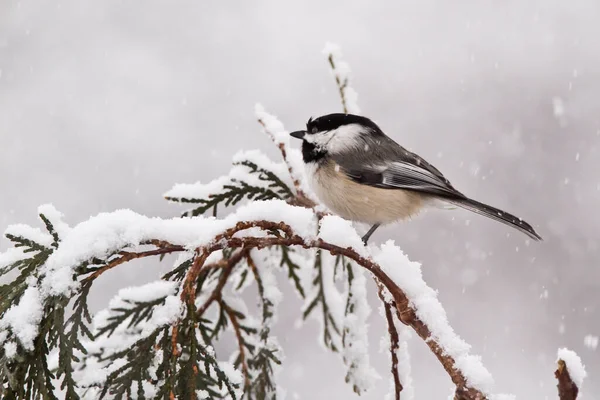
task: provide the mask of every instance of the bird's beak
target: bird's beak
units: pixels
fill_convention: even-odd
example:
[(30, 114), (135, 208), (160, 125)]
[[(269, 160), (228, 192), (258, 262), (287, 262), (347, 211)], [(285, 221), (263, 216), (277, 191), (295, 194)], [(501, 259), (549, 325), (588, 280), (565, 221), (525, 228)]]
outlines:
[(298, 139), (303, 139), (306, 133), (306, 131), (295, 131), (290, 133), (291, 136)]

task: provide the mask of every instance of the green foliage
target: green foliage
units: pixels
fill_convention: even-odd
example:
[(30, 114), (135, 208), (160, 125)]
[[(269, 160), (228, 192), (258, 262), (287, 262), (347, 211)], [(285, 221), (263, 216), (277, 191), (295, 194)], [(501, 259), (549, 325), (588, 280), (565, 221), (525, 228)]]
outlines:
[(334, 337), (339, 336), (341, 333), (333, 316), (329, 307), (324, 288), (326, 284), (324, 281), (323, 267), (323, 255), (321, 250), (317, 250), (314, 266), (316, 274), (311, 284), (317, 288), (316, 289), (314, 296), (310, 301), (302, 314), (305, 320), (319, 305), (321, 310), (323, 323), (323, 343), (333, 351), (338, 351)]
[(295, 288), (299, 295), (304, 299), (306, 295), (299, 276), (298, 273), (301, 267), (291, 259), (290, 253), (295, 250), (285, 246), (280, 246), (281, 255), (280, 267), (286, 267), (288, 271), (288, 278), (292, 280)]
[(234, 206), (244, 199), (257, 201), (275, 199), (287, 199), (293, 196), (292, 190), (273, 172), (259, 167), (254, 163), (246, 160), (233, 164), (248, 167), (249, 173), (257, 175), (259, 181), (264, 182), (264, 185), (257, 186), (249, 184), (242, 180), (231, 178), (229, 184), (223, 186), (223, 190), (219, 193), (210, 194), (207, 198), (189, 198), (167, 197), (165, 198), (170, 201), (184, 203), (199, 204), (199, 206), (184, 213), (183, 216), (196, 216), (201, 215), (212, 209), (214, 217), (217, 215), (217, 206)]

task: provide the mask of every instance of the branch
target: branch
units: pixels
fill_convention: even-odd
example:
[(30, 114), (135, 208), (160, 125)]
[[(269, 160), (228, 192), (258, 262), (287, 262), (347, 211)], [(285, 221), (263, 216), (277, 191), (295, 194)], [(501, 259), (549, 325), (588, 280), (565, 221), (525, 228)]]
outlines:
[[(292, 246), (300, 246), (304, 248), (317, 248), (326, 250), (335, 255), (340, 255), (350, 258), (373, 274), (393, 296), (398, 317), (403, 323), (412, 327), (415, 331), (426, 343), (447, 372), (456, 387), (456, 400), (482, 400), (486, 398), (480, 390), (468, 386), (467, 379), (456, 366), (456, 362), (432, 336), (430, 328), (416, 316), (415, 310), (410, 306), (408, 296), (382, 269), (379, 265), (372, 260), (361, 255), (355, 250), (351, 248), (343, 248), (320, 239), (308, 241), (304, 238), (295, 234), (290, 226), (282, 222), (278, 222), (264, 221), (240, 221), (233, 227), (218, 235), (211, 241), (212, 245), (197, 249), (198, 255), (187, 275), (182, 298), (187, 294), (189, 302), (193, 302), (195, 290), (195, 283), (206, 258), (213, 252), (225, 248), (244, 248), (248, 250), (254, 248), (262, 248), (279, 245)], [(287, 236), (263, 237), (233, 237), (236, 233), (251, 228), (260, 228), (269, 232), (282, 231)]]
[(558, 367), (555, 372), (555, 376), (558, 380), (558, 390), (560, 400), (576, 400), (585, 378), (587, 374), (580, 358), (575, 352), (564, 348), (559, 348), (557, 356), (557, 361)]
[(233, 254), (229, 259), (225, 260), (226, 264), (221, 275), (217, 284), (213, 291), (209, 297), (197, 311), (196, 313), (198, 317), (202, 316), (214, 301), (219, 299), (221, 295), (223, 289), (236, 264), (249, 252), (245, 250), (240, 250)]
[(566, 364), (562, 359), (558, 359), (558, 367), (555, 372), (555, 376), (558, 380), (558, 384), (559, 400), (576, 400), (578, 395), (579, 390), (576, 384), (572, 380)]
[(388, 328), (388, 332), (390, 336), (390, 352), (392, 364), (391, 365), (391, 371), (394, 382), (394, 386), (395, 400), (400, 400), (400, 395), (403, 388), (402, 384), (400, 381), (398, 370), (398, 358), (397, 354), (399, 347), (399, 336), (394, 322), (392, 308), (396, 306), (386, 300), (384, 294), (384, 287), (380, 282), (376, 282), (378, 289), (378, 295), (384, 306), (386, 319)]
[(186, 250), (183, 246), (167, 245), (164, 242), (156, 241), (156, 245), (160, 247), (159, 249), (137, 253), (131, 252), (121, 252), (121, 257), (111, 262), (95, 271), (82, 281), (85, 283), (92, 281), (99, 277), (103, 273), (119, 265), (135, 259), (158, 255), (162, 255)]
[(308, 208), (313, 208), (316, 204), (306, 194), (301, 187), (301, 175), (295, 170), (301, 166), (300, 162), (295, 167), (289, 156), (290, 150), (288, 150), (289, 144), (289, 139), (288, 132), (284, 130), (283, 125), (276, 117), (266, 112), (261, 105), (257, 104), (255, 110), (258, 121), (263, 128), (264, 132), (268, 134), (271, 139), (278, 147), (282, 155), (284, 161), (286, 165), (296, 191), (296, 196), (291, 199), (294, 205), (302, 206)]
[(338, 45), (331, 43), (327, 43), (323, 51), (324, 54), (326, 55), (336, 82), (340, 96), (344, 113), (347, 114), (349, 113), (358, 114), (360, 111), (356, 101), (357, 97), (357, 94), (349, 84), (349, 77), (350, 67), (342, 58), (341, 50)]
[(240, 356), (240, 364), (242, 369), (242, 373), (244, 377), (244, 391), (247, 391), (251, 385), (249, 369), (247, 362), (247, 358), (244, 346), (244, 342), (239, 321), (235, 311), (224, 301), (220, 297), (218, 300), (220, 305), (223, 309), (227, 315), (232, 324), (238, 345)]

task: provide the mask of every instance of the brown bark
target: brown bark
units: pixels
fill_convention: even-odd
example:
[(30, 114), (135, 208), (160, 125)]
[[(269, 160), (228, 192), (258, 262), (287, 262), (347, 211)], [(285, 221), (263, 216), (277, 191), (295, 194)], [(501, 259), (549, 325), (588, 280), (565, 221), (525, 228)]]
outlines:
[(560, 400), (576, 400), (578, 395), (579, 389), (575, 383), (572, 380), (566, 364), (561, 358), (558, 362), (558, 367), (555, 372), (555, 376), (559, 382), (557, 386)]

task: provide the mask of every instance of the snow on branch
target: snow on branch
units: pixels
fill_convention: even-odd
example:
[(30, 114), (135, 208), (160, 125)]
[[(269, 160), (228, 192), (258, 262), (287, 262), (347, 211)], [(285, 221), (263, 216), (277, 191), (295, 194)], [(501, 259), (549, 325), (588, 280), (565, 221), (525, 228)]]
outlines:
[[(133, 248), (146, 243), (180, 252), (195, 249), (196, 255), (186, 274), (180, 289), (180, 296), (189, 311), (194, 308), (199, 279), (208, 256), (217, 250), (262, 248), (279, 245), (321, 249), (350, 259), (376, 277), (394, 298), (397, 313), (403, 322), (413, 327), (441, 361), (457, 386), (458, 391), (480, 396), (490, 393), (491, 378), (478, 359), (468, 354), (468, 346), (457, 337), (449, 326), (444, 312), (433, 291), (421, 280), (419, 264), (409, 262), (396, 246), (388, 242), (372, 256), (360, 241), (358, 233), (345, 221), (333, 216), (322, 219), (319, 235), (315, 235), (318, 216), (313, 210), (290, 205), (280, 200), (249, 203), (223, 219), (198, 217), (186, 219), (170, 219), (149, 218), (127, 211), (102, 214), (72, 228), (62, 240), (57, 250), (49, 257), (41, 271), (41, 291), (35, 295), (44, 294), (38, 303), (47, 301), (49, 297), (77, 293), (78, 284), (70, 277), (76, 274), (76, 266), (96, 258), (105, 259), (115, 253), (119, 259), (130, 259), (135, 250), (121, 253), (124, 248)], [(156, 296), (140, 291), (130, 289), (121, 292), (120, 297), (133, 305), (156, 302)], [(25, 294), (15, 310), (3, 315), (2, 321), (10, 321), (14, 313), (23, 312), (31, 305)], [(235, 312), (221, 303), (223, 311), (236, 328)], [(354, 341), (354, 353), (366, 355), (364, 345)], [(131, 313), (131, 308), (112, 304), (114, 309), (126, 314)], [(17, 335), (21, 345), (27, 350), (31, 337), (26, 340)], [(155, 284), (149, 286), (154, 292), (167, 293)], [(177, 302), (168, 309), (179, 310)], [(170, 318), (158, 319), (168, 325)], [(181, 318), (173, 325), (173, 331), (181, 322)], [(359, 314), (355, 322), (363, 323)], [(364, 379), (370, 371), (360, 374)], [(142, 254), (156, 255), (147, 251)], [(147, 338), (137, 338), (138, 342)]]
[(580, 358), (575, 352), (565, 348), (560, 348), (557, 353), (557, 361), (558, 367), (555, 372), (555, 376), (558, 381), (559, 400), (576, 400), (578, 395), (582, 387), (583, 381), (587, 375), (585, 368)]
[(350, 75), (350, 67), (348, 63), (343, 60), (341, 49), (338, 44), (330, 43), (326, 43), (323, 54), (327, 56), (331, 69), (337, 84), (342, 103), (344, 113), (359, 114), (360, 112), (357, 101), (358, 95), (354, 89), (349, 85)]
[(265, 111), (264, 107), (260, 104), (255, 104), (255, 114), (260, 124), (263, 128), (264, 132), (268, 134), (279, 149), (286, 164), (297, 194), (297, 198), (302, 200), (306, 205), (310, 206), (315, 204), (307, 197), (306, 193), (310, 193), (310, 189), (306, 185), (306, 179), (303, 179), (302, 171), (304, 170), (301, 154), (299, 150), (295, 149), (290, 146), (290, 137), (289, 132), (285, 130), (283, 125), (279, 119)]

